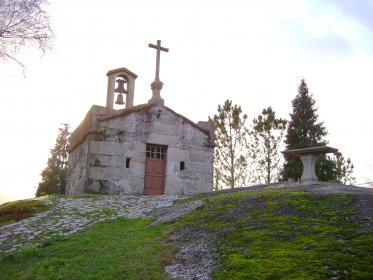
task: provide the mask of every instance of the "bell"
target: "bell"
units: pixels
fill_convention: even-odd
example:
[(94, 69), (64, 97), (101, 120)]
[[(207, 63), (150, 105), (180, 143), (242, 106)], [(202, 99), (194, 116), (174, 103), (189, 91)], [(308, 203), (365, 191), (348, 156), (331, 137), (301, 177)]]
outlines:
[[(117, 89), (116, 87), (115, 92), (121, 93), (122, 94), (126, 94), (127, 92), (125, 88), (124, 87), (125, 82), (126, 84), (126, 80), (122, 79), (117, 79), (116, 81), (118, 84)], [(118, 98), (119, 100), (119, 96), (118, 94)]]
[(115, 103), (115, 104), (120, 105), (124, 105), (124, 102), (122, 93), (119, 93), (117, 97), (117, 99)]

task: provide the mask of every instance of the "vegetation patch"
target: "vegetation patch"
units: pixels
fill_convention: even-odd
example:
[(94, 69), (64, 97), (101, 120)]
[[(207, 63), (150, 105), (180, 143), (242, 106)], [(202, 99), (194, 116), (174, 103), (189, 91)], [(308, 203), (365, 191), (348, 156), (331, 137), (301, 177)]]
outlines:
[(188, 231), (203, 232), (215, 236), (213, 246), (219, 251), (219, 265), (214, 274), (212, 279), (330, 279), (334, 277), (338, 279), (367, 279), (373, 275), (373, 231), (361, 232), (358, 228), (353, 196), (348, 194), (339, 194), (317, 195), (305, 191), (280, 189), (276, 190), (246, 191), (220, 194), (207, 198), (203, 207), (182, 218), (177, 223), (168, 226), (176, 233), (188, 228)]
[(0, 205), (0, 225), (2, 225), (28, 218), (32, 216), (37, 213), (44, 211), (50, 208), (51, 206), (39, 199), (27, 199), (25, 200), (21, 200), (10, 202)]
[(163, 268), (172, 258), (172, 248), (166, 241), (165, 232), (159, 227), (148, 227), (149, 221), (142, 219), (119, 219), (115, 221), (99, 223), (82, 232), (67, 237), (50, 239), (45, 242), (39, 247), (22, 249), (13, 253), (3, 255), (0, 259), (0, 279), (153, 279), (167, 279)]

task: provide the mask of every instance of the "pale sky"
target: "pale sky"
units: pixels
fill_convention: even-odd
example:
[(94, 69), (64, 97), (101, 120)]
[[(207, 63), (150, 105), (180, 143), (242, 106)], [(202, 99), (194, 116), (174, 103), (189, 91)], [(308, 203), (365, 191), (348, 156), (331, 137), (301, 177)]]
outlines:
[(25, 76), (16, 64), (0, 62), (0, 116), (3, 121), (0, 142), (0, 203), (10, 200), (33, 197), (37, 186), (62, 122), (68, 122), (74, 130), (93, 104), (106, 105), (107, 71), (124, 66), (138, 75), (135, 88), (135, 105), (147, 102), (151, 96), (150, 83), (154, 80), (155, 64), (155, 50), (147, 47), (159, 39), (171, 51), (161, 54), (160, 78), (164, 84), (162, 94), (166, 106), (196, 122), (216, 113), (218, 105), (229, 99), (241, 106), (251, 119), (259, 115), (264, 107), (272, 106), (277, 116), (289, 119), (292, 99), (296, 96), (300, 78), (305, 79), (318, 107), (319, 120), (323, 121), (329, 133), (327, 137), (330, 146), (338, 148), (346, 158), (350, 156), (354, 164), (358, 184), (373, 180), (372, 107), (373, 81), (372, 77), (373, 59), (373, 0), (328, 0), (208, 1), (194, 0), (184, 1), (116, 0), (96, 1), (50, 0), (51, 19), (56, 38), (54, 50), (41, 57), (37, 49), (24, 49), (20, 58), (27, 66)]

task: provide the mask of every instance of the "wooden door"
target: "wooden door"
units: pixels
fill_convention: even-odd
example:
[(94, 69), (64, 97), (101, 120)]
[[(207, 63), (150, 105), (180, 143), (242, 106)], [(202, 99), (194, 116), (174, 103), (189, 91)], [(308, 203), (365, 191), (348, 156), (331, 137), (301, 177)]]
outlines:
[(144, 191), (144, 195), (163, 195), (164, 193), (165, 178), (166, 156), (166, 150), (167, 150), (166, 146), (147, 144), (146, 155), (145, 168)]

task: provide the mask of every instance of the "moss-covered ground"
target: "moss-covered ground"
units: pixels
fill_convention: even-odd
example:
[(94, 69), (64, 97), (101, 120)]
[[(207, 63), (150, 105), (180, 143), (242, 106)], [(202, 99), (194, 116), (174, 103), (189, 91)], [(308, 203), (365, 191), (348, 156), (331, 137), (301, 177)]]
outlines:
[[(373, 232), (370, 218), (362, 218), (358, 210), (356, 197), (349, 194), (317, 194), (303, 190), (273, 189), (259, 189), (199, 195), (186, 200), (200, 199), (204, 202), (202, 207), (181, 218), (177, 222), (155, 227), (149, 227), (150, 220), (138, 219), (120, 219), (115, 221), (99, 223), (81, 232), (62, 238), (48, 240), (38, 247), (21, 249), (13, 253), (6, 254), (0, 257), (0, 279), (167, 279), (164, 270), (164, 265), (170, 263), (174, 249), (166, 240), (165, 226), (173, 235), (182, 230), (194, 238), (200, 234), (208, 234), (212, 237), (210, 246), (215, 247), (219, 254), (218, 265), (213, 274), (213, 279), (373, 279)], [(5, 217), (6, 213), (18, 215), (25, 213), (20, 219), (44, 210), (48, 207), (44, 202), (29, 200), (0, 205), (0, 215)], [(19, 218), (11, 215), (4, 220), (8, 223)]]
[(205, 199), (204, 206), (181, 219), (175, 224), (168, 226), (173, 230), (177, 231), (186, 228), (192, 228), (196, 231), (207, 232), (216, 236), (213, 246), (217, 248), (220, 256), (218, 268), (213, 275), (213, 279), (369, 279), (373, 279), (373, 231), (360, 231), (353, 196), (346, 194), (339, 194), (317, 195), (306, 191), (277, 189), (279, 190), (263, 190), (245, 191), (212, 195)]

